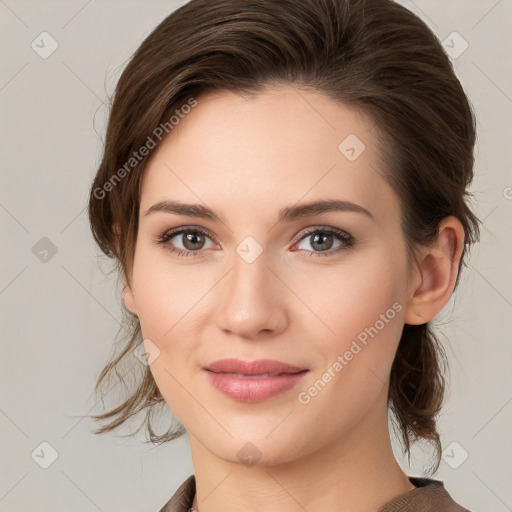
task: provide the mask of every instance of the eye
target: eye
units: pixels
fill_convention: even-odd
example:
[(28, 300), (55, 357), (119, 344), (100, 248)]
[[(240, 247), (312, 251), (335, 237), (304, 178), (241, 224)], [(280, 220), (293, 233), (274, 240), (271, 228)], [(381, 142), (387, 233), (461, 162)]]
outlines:
[[(209, 232), (201, 228), (181, 227), (164, 233), (156, 239), (157, 243), (164, 246), (167, 250), (180, 256), (189, 257), (199, 257), (204, 256), (204, 250), (219, 247), (215, 243), (211, 242), (213, 235)], [(298, 246), (309, 239), (309, 241), (302, 245), (309, 245), (313, 250), (302, 247), (297, 248), (306, 253), (308, 257), (323, 257), (332, 255), (348, 249), (354, 245), (355, 241), (353, 237), (344, 231), (333, 228), (324, 228), (312, 229), (303, 234), (299, 241), (295, 243), (292, 247)], [(211, 244), (208, 248), (207, 240), (210, 240)]]
[[(333, 228), (315, 228), (303, 234), (300, 240), (293, 247), (297, 246), (304, 241), (307, 243), (303, 244), (313, 248), (313, 251), (299, 247), (300, 250), (304, 250), (309, 253), (307, 257), (319, 257), (329, 256), (342, 251), (346, 250), (354, 245), (355, 241), (353, 237), (346, 232)], [(336, 245), (336, 241), (338, 241), (338, 245)]]
[(199, 257), (204, 254), (202, 251), (211, 247), (205, 247), (205, 240), (210, 239), (211, 235), (210, 233), (202, 229), (196, 228), (184, 227), (166, 232), (156, 240), (158, 244), (165, 246), (171, 253), (175, 253), (180, 256), (191, 257)]

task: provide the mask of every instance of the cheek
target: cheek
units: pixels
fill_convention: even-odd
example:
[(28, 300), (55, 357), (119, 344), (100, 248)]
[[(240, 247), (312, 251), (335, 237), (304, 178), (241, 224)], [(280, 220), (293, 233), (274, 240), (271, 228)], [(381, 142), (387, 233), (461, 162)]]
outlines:
[(164, 250), (141, 246), (136, 254), (133, 273), (133, 290), (143, 338), (148, 339), (155, 345), (158, 356), (150, 366), (154, 379), (164, 398), (173, 411), (179, 416), (181, 404), (186, 402), (190, 397), (185, 394), (179, 384), (189, 383), (200, 363), (198, 356), (200, 349), (201, 331), (204, 326), (204, 308), (209, 301), (205, 299), (212, 284), (195, 274), (191, 279), (192, 267), (169, 262)]
[(342, 383), (339, 391), (345, 394), (349, 389), (354, 393), (370, 395), (377, 393), (388, 379), (393, 360), (399, 343), (403, 327), (405, 269), (404, 264), (405, 260), (398, 257), (388, 249), (384, 248), (380, 251), (374, 251), (365, 258), (359, 258), (352, 268), (346, 268), (331, 280), (329, 298), (317, 299), (314, 303), (322, 302), (319, 310), (325, 322), (330, 328), (331, 334), (324, 338), (322, 350), (326, 356), (323, 362), (327, 367), (331, 366), (341, 355), (343, 370), (335, 373), (344, 377), (337, 381)]
[(196, 340), (201, 338), (198, 334), (198, 325), (193, 318), (201, 308), (200, 298), (206, 293), (200, 280), (191, 287), (190, 267), (169, 264), (159, 251), (141, 247), (136, 255), (133, 274), (133, 290), (143, 338), (151, 340), (153, 349), (158, 355), (150, 365), (150, 369), (156, 384), (168, 406), (178, 420), (182, 422), (192, 414), (190, 396), (183, 388), (190, 389), (191, 373), (197, 365), (195, 359), (198, 348)]
[(194, 306), (205, 292), (201, 290), (206, 285), (199, 280), (190, 278), (190, 267), (182, 266), (170, 263), (167, 259), (163, 248), (153, 248), (141, 246), (136, 254), (133, 272), (133, 291), (143, 335), (149, 338), (153, 337), (161, 342), (172, 337), (174, 332), (181, 329), (188, 324), (193, 316)]
[(390, 371), (403, 327), (402, 315), (403, 307), (400, 298), (400, 289), (396, 283), (397, 275), (368, 271), (364, 277), (351, 275), (345, 280), (348, 289), (336, 296), (322, 311), (335, 334), (325, 337), (316, 347), (316, 356), (323, 355), (318, 360), (317, 371), (301, 389), (302, 393), (299, 397), (300, 404), (305, 404), (304, 413), (312, 423), (310, 427), (315, 429), (314, 418), (321, 418), (335, 426), (334, 432), (346, 431), (356, 425), (373, 409), (378, 400), (383, 408), (387, 401), (387, 390)]
[(315, 269), (310, 275), (303, 273), (298, 279), (295, 275), (294, 290), (307, 303), (329, 330), (323, 329), (328, 335), (324, 337), (328, 343), (327, 347), (340, 349), (361, 333), (363, 339), (365, 332), (377, 323), (377, 327), (383, 336), (394, 339), (401, 330), (400, 322), (402, 316), (400, 312), (403, 308), (404, 273), (403, 262), (384, 247), (355, 254), (337, 267)]

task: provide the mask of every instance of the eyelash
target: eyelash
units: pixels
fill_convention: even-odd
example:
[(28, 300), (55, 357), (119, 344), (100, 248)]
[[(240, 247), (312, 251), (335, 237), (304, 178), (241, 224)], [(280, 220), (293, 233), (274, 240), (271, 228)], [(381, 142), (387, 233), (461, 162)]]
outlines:
[[(331, 256), (346, 250), (353, 246), (355, 242), (354, 238), (350, 235), (343, 231), (335, 228), (314, 228), (304, 233), (294, 245), (298, 244), (304, 239), (316, 233), (332, 234), (344, 244), (335, 249), (327, 251), (316, 251), (298, 250), (307, 252), (309, 257), (324, 257)], [(214, 238), (210, 232), (201, 228), (183, 227), (172, 230), (166, 232), (157, 238), (156, 243), (163, 246), (168, 243), (171, 239), (180, 234), (187, 233), (191, 233), (204, 235), (210, 238)], [(170, 246), (165, 248), (172, 253), (177, 254), (178, 256), (198, 258), (203, 256), (203, 250), (194, 251), (178, 249)]]

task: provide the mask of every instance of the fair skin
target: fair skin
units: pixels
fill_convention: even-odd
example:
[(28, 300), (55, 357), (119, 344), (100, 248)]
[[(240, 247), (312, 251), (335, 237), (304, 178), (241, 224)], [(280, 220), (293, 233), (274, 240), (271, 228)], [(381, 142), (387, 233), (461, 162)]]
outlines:
[[(397, 496), (414, 488), (392, 454), (387, 421), (387, 396), (390, 370), (404, 324), (422, 324), (434, 318), (444, 307), (453, 292), (465, 232), (455, 217), (444, 218), (436, 243), (420, 250), (420, 265), (409, 268), (401, 229), (398, 197), (377, 171), (382, 169), (373, 125), (361, 115), (319, 93), (282, 85), (248, 100), (225, 90), (198, 97), (198, 104), (154, 151), (142, 181), (139, 226), (133, 269), (122, 294), (127, 308), (139, 317), (143, 335), (161, 352), (149, 367), (167, 404), (188, 431), (197, 489), (194, 507), (202, 512), (250, 511), (289, 512), (301, 511), (373, 512)], [(248, 403), (225, 396), (210, 384), (202, 369), (208, 362), (233, 357), (246, 360), (273, 359), (309, 369), (297, 386), (261, 402)], [(298, 400), (299, 393), (307, 391), (350, 346), (356, 338), (396, 304), (401, 306), (368, 343), (306, 405)], [(353, 202), (370, 212), (373, 217), (354, 211), (329, 211), (278, 223), (281, 208), (329, 198)], [(144, 215), (151, 206), (166, 199), (203, 205), (217, 213), (224, 222), (160, 211)], [(211, 234), (187, 244), (182, 232), (163, 245), (155, 240), (168, 230), (185, 226), (206, 230)], [(355, 244), (334, 252), (346, 243), (335, 236), (325, 249), (306, 228), (316, 228), (320, 235), (328, 228), (337, 228), (353, 237)], [(365, 144), (365, 150), (351, 162), (337, 147), (351, 133)], [(250, 263), (236, 252), (240, 243), (250, 235), (263, 251)], [(248, 466), (237, 454), (248, 443), (260, 459)], [(170, 253), (171, 245), (183, 251), (201, 253), (197, 258)], [(333, 253), (322, 258), (321, 251)]]

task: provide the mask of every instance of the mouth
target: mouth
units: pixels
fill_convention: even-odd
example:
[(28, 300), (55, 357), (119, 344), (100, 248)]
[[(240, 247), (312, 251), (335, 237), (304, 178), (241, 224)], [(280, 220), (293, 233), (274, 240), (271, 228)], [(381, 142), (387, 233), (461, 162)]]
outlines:
[(249, 375), (241, 373), (223, 372), (213, 372), (216, 373), (220, 373), (225, 375), (229, 375), (240, 378), (263, 379), (261, 378), (274, 377), (279, 376), (292, 375), (296, 373), (300, 373), (301, 372), (285, 373), (287, 372), (281, 373), (269, 373), (259, 374)]
[(244, 402), (261, 402), (291, 389), (308, 373), (309, 369), (273, 360), (267, 360), (245, 361), (237, 359), (226, 359), (212, 363), (203, 369), (214, 388), (230, 398)]
[(292, 374), (307, 370), (307, 368), (296, 366), (279, 361), (266, 359), (251, 361), (246, 361), (239, 359), (231, 358), (233, 359), (225, 359), (216, 361), (208, 365), (205, 369), (217, 373), (229, 373), (243, 376), (270, 375), (274, 376), (284, 374)]

